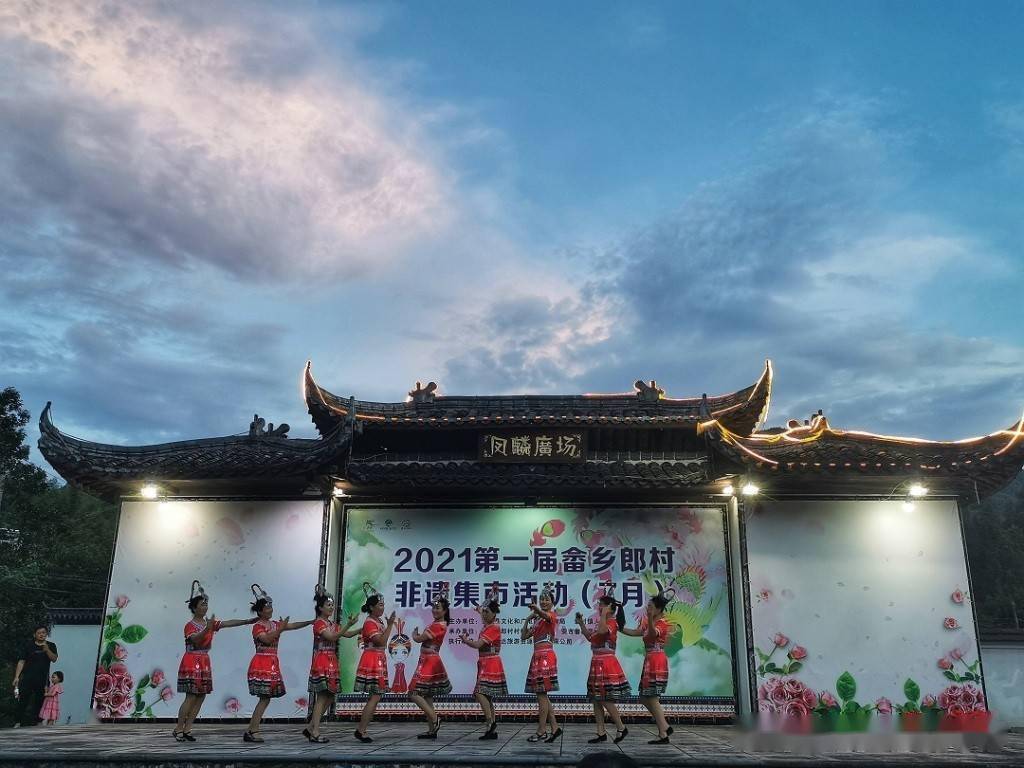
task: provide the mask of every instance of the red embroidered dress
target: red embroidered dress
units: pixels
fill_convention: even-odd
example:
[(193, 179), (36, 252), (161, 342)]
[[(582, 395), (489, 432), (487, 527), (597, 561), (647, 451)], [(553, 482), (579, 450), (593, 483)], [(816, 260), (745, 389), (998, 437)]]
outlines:
[(646, 619), (641, 628), (644, 633), (645, 655), (639, 689), (639, 697), (659, 697), (664, 694), (667, 687), (669, 673), (668, 660), (664, 650), (664, 646), (668, 636), (669, 628), (668, 622), (663, 619), (658, 619), (655, 624), (655, 636), (653, 642), (649, 641), (647, 637), (648, 625)]
[(476, 685), (474, 691), (490, 698), (508, 696), (507, 684), (503, 664), (500, 656), (501, 642), (501, 629), (496, 621), (484, 627), (478, 639), (486, 643), (479, 650)]
[(558, 622), (557, 614), (552, 611), (545, 618), (535, 622), (532, 629), (533, 650), (525, 687), (525, 693), (545, 693), (559, 690), (557, 662), (557, 658), (553, 647), (553, 642)]
[(588, 700), (597, 702), (608, 701), (616, 701), (630, 695), (631, 691), (629, 683), (615, 654), (618, 627), (615, 619), (608, 618), (607, 623), (608, 633), (599, 639), (595, 632), (591, 639), (592, 659), (587, 684)]
[(247, 674), (249, 694), (255, 696), (276, 698), (285, 695), (285, 690), (278, 657), (278, 639), (269, 644), (263, 643), (258, 636), (264, 633), (276, 631), (279, 626), (279, 622), (273, 620), (259, 621), (253, 625), (252, 634), (255, 647), (255, 653), (250, 663)]
[(439, 652), (442, 647), (447, 628), (446, 624), (442, 622), (435, 622), (425, 629), (424, 634), (429, 634), (430, 638), (421, 644), (417, 666), (409, 685), (409, 693), (429, 697), (439, 696), (448, 694), (453, 690)]
[(383, 647), (377, 647), (370, 642), (373, 637), (384, 632), (382, 627), (374, 618), (367, 618), (361, 631), (360, 639), (363, 649), (358, 664), (354, 686), (354, 692), (366, 693), (371, 695), (388, 693), (388, 679), (386, 655)]
[(311, 693), (329, 692), (335, 694), (339, 693), (339, 670), (336, 646), (336, 640), (328, 640), (322, 637), (321, 633), (325, 630), (336, 632), (339, 627), (334, 621), (321, 618), (317, 618), (313, 625), (313, 652), (307, 690)]
[(189, 694), (207, 694), (213, 691), (212, 668), (208, 653), (212, 643), (213, 636), (221, 627), (221, 621), (214, 621), (211, 632), (205, 633), (194, 642), (190, 641), (191, 636), (204, 631), (210, 623), (203, 624), (191, 619), (184, 627), (185, 651), (178, 668), (177, 687), (178, 692)]

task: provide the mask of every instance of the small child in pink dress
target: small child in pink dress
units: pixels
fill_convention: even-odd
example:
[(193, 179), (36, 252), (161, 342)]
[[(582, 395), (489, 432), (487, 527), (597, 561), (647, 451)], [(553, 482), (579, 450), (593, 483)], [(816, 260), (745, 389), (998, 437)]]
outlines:
[(44, 701), (39, 714), (40, 719), (47, 725), (53, 725), (59, 720), (60, 714), (59, 698), (63, 691), (62, 685), (64, 678), (62, 671), (55, 671), (51, 676), (49, 685), (44, 692)]

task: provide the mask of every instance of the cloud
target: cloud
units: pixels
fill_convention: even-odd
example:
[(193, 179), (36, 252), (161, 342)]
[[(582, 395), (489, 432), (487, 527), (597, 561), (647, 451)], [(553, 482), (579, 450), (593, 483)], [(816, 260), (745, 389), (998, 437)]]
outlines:
[(296, 273), (359, 276), (401, 253), (403, 245), (436, 228), (445, 218), (447, 185), (412, 123), (402, 120), (400, 109), (365, 86), (372, 79), (341, 53), (329, 57), (317, 27), (326, 23), (351, 37), (359, 22), (339, 13), (312, 16), (250, 3), (243, 13), (197, 13), (194, 6), (154, 2), (63, 4), (27, 2), (10, 4), (0, 36), (0, 134), (0, 182), (7, 234), (2, 249), (8, 259), (31, 257), (36, 241), (49, 237), (72, 247), (78, 260), (101, 264), (151, 261), (180, 267), (206, 263), (245, 278), (272, 279)]

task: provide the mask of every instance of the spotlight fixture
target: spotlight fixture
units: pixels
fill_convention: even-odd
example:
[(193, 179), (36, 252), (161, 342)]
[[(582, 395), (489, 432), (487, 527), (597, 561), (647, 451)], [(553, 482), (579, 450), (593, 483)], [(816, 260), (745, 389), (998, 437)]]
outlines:
[(742, 491), (743, 496), (754, 496), (758, 494), (760, 490), (758, 486), (752, 483), (748, 482), (743, 486)]
[(925, 496), (928, 492), (928, 488), (918, 483), (914, 483), (909, 488), (908, 492), (910, 497), (917, 498)]
[(157, 486), (153, 484), (145, 484), (140, 490), (140, 494), (143, 498), (151, 500), (157, 498), (159, 494), (159, 490)]
[(734, 488), (731, 484), (727, 484), (722, 490), (721, 493), (726, 496), (733, 496), (735, 492)]

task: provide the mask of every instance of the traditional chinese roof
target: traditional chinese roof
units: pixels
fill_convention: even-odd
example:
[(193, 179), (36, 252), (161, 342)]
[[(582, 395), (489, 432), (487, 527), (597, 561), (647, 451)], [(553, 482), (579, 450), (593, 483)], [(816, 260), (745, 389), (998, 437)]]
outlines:
[(468, 460), (428, 461), (349, 461), (346, 477), (353, 486), (386, 486), (398, 489), (425, 488), (503, 488), (595, 490), (622, 488), (649, 489), (669, 489), (703, 485), (709, 481), (709, 461), (705, 455), (686, 459), (660, 460), (589, 459), (578, 464), (494, 464)]
[(312, 376), (311, 363), (307, 363), (304, 376), (304, 391), (307, 407), (318, 430), (324, 434), (350, 415), (367, 426), (411, 429), (426, 428), (476, 428), (497, 426), (547, 426), (614, 425), (648, 427), (696, 426), (701, 420), (716, 419), (738, 434), (750, 434), (760, 426), (769, 406), (773, 373), (771, 362), (766, 360), (764, 371), (754, 384), (732, 393), (710, 397), (670, 398), (653, 382), (636, 381), (632, 393), (606, 394), (553, 395), (444, 396), (436, 394), (437, 385), (432, 382), (425, 387), (418, 385), (404, 402), (376, 402), (340, 397), (318, 385)]
[(771, 474), (793, 476), (853, 474), (945, 479), (950, 487), (975, 485), (980, 496), (990, 493), (1005, 485), (1020, 472), (1024, 463), (1024, 416), (1012, 426), (986, 436), (956, 441), (936, 441), (904, 437), (897, 437), (832, 428), (826, 417), (820, 413), (806, 423), (790, 422), (786, 429), (743, 436), (718, 420), (701, 423), (700, 430), (707, 435), (718, 452), (753, 470)]
[(54, 625), (99, 625), (103, 623), (103, 616), (104, 612), (102, 608), (47, 607), (48, 624), (52, 627)]
[(222, 481), (220, 488), (227, 490), (245, 480), (240, 487), (249, 490), (264, 481), (278, 493), (301, 490), (317, 475), (336, 471), (351, 440), (351, 426), (342, 422), (320, 439), (291, 439), (286, 437), (287, 425), (263, 434), (262, 420), (256, 418), (248, 434), (139, 446), (122, 446), (91, 442), (64, 434), (50, 420), (51, 403), (47, 403), (39, 418), (39, 449), (50, 464), (69, 483), (107, 497), (137, 493), (141, 482), (152, 482), (169, 486), (175, 490), (187, 489), (189, 483), (200, 481), (206, 491), (219, 487), (213, 481)]

